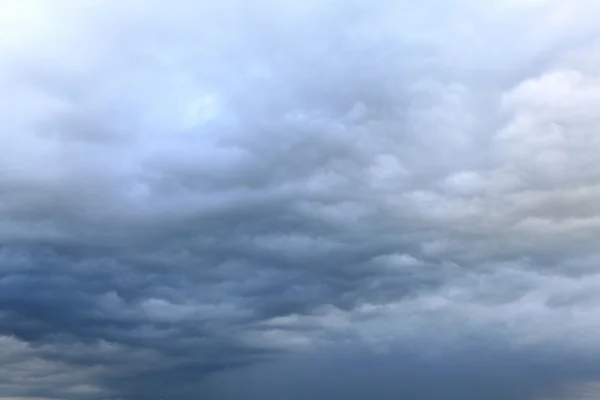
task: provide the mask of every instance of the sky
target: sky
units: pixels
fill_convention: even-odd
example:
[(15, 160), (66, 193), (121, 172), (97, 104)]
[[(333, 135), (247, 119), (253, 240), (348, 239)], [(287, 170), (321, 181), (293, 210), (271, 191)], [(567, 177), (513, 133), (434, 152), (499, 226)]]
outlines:
[(0, 0), (0, 400), (319, 400), (332, 399), (361, 400), (563, 400), (600, 396), (600, 131), (600, 3), (594, 0), (220, 0)]

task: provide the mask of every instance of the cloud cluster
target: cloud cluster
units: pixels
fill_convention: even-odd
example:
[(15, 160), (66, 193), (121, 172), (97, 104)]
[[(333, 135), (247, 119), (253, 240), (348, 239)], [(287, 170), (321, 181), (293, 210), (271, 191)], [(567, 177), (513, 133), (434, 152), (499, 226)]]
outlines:
[(599, 304), (600, 275), (597, 237), (600, 232), (600, 136), (596, 139), (600, 101), (600, 55), (599, 6), (591, 0), (389, 1), (190, 1), (0, 0), (0, 358), (0, 393), (7, 399), (317, 399), (334, 398), (568, 399), (573, 391), (595, 391), (593, 382), (600, 379)]

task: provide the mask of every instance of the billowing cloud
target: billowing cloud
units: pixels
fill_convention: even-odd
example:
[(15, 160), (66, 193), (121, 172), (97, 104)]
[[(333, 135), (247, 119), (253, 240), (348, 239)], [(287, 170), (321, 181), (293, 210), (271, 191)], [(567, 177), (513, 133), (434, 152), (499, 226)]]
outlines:
[(136, 400), (141, 399), (364, 399), (567, 399), (584, 392), (595, 396), (600, 378), (600, 270), (597, 238), (600, 231), (600, 137), (596, 137), (600, 102), (600, 7), (593, 1), (374, 1), (157, 1), (0, 0), (0, 355), (0, 399)]

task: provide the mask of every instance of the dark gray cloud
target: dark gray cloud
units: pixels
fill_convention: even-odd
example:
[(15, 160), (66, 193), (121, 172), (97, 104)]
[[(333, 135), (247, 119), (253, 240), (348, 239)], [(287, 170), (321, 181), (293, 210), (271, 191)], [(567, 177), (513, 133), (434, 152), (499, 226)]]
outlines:
[(422, 1), (225, 1), (212, 5), (207, 2), (26, 0), (0, 4), (0, 151), (0, 395), (0, 399), (136, 400), (141, 399), (321, 399), (339, 397), (351, 399), (564, 399), (585, 391), (594, 397), (600, 377), (600, 344), (597, 337), (600, 278), (596, 238), (600, 227), (597, 110), (600, 105), (598, 5), (587, 0)]

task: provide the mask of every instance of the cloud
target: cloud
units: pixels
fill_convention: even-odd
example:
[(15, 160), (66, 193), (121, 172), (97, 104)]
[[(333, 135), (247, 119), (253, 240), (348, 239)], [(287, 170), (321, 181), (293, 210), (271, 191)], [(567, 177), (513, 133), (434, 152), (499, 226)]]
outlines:
[(317, 2), (228, 0), (215, 4), (182, 0), (175, 5), (153, 0), (110, 1), (24, 0), (17, 4), (0, 1), (0, 117), (0, 325), (0, 392), (9, 399), (78, 399), (216, 398), (429, 398), (562, 399), (582, 390), (594, 391), (600, 375), (600, 347), (596, 338), (600, 280), (596, 241), (600, 219), (595, 110), (600, 102), (598, 7), (593, 1), (431, 1)]

